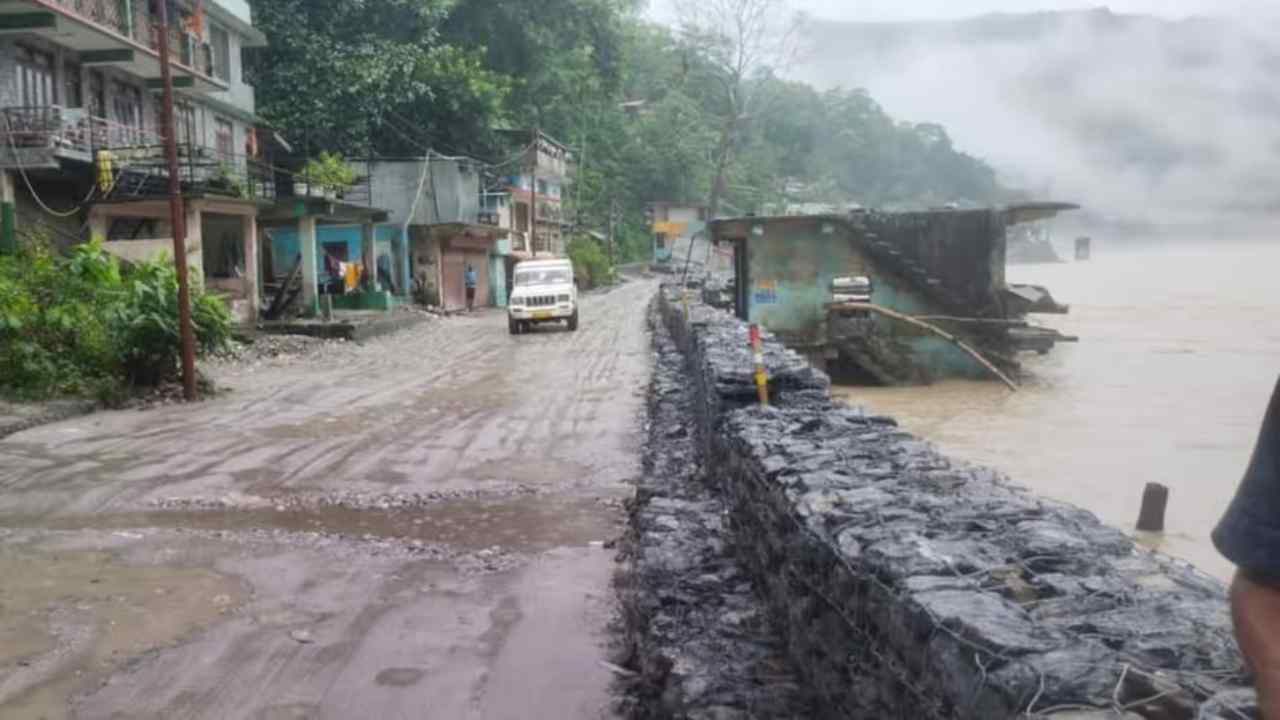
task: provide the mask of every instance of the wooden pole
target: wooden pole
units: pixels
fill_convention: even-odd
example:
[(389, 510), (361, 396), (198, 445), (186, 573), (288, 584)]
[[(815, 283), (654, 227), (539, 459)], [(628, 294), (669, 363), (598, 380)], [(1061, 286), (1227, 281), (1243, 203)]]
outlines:
[(159, 13), (159, 48), (163, 90), (163, 123), (169, 180), (171, 224), (173, 228), (174, 260), (177, 273), (181, 362), (184, 392), (184, 398), (189, 402), (196, 401), (197, 395), (194, 355), (194, 336), (192, 324), (185, 217), (180, 179), (174, 116), (174, 94), (169, 41), (168, 0), (162, 0), (158, 3)]
[(830, 305), (836, 309), (868, 311), (924, 329), (951, 342), (971, 356), (985, 368), (1012, 390), (1016, 392), (1018, 388), (1014, 382), (973, 348), (955, 336), (931, 324), (903, 314), (882, 307), (867, 303), (841, 303)]
[(1156, 533), (1163, 532), (1165, 528), (1165, 517), (1167, 509), (1170, 491), (1168, 487), (1158, 483), (1148, 483), (1145, 488), (1137, 527), (1139, 531)]

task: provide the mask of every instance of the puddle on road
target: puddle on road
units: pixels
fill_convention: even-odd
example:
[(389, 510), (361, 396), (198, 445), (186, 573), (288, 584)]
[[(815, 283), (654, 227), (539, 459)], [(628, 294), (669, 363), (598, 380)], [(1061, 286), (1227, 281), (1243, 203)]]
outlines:
[(202, 569), (126, 565), (106, 552), (38, 552), (28, 548), (4, 547), (0, 553), (0, 617), (0, 717), (58, 720), (69, 717), (69, 697), (93, 686), (136, 656), (176, 643), (241, 605), (245, 591), (239, 580)]
[(0, 527), (60, 530), (121, 530), (147, 528), (242, 531), (273, 530), (423, 542), (434, 545), (445, 545), (462, 550), (477, 550), (499, 546), (506, 550), (532, 552), (609, 540), (619, 535), (624, 518), (619, 502), (598, 498), (570, 498), (546, 495), (446, 501), (425, 507), (381, 509), (356, 509), (334, 506), (277, 510), (271, 508), (161, 511), (82, 516), (0, 517)]

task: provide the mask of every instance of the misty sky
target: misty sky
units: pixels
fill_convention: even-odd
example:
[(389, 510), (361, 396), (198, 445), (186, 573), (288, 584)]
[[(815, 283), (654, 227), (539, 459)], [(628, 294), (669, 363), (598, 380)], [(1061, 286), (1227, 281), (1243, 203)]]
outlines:
[[(884, 21), (956, 18), (992, 12), (1026, 12), (1042, 10), (1086, 9), (1106, 5), (1116, 12), (1143, 13), (1175, 18), (1198, 14), (1237, 14), (1273, 10), (1273, 4), (1260, 0), (1109, 0), (982, 0), (792, 0), (793, 7), (823, 19), (873, 21)], [(651, 13), (659, 19), (670, 19), (673, 0), (651, 0)]]

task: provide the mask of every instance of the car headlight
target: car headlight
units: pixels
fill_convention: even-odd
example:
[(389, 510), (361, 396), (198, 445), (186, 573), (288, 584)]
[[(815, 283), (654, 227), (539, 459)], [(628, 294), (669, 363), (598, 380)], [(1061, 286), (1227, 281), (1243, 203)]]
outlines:
[(570, 302), (571, 297), (567, 294), (563, 294), (558, 296), (558, 303), (566, 303)]

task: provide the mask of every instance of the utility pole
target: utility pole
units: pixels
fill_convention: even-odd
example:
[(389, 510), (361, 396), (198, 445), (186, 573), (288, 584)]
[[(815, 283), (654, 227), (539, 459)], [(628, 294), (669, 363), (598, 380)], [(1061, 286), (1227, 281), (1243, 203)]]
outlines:
[(174, 113), (173, 81), (170, 54), (168, 8), (169, 0), (160, 0), (159, 5), (159, 48), (163, 86), (163, 128), (168, 166), (171, 222), (173, 230), (174, 258), (178, 282), (178, 300), (182, 374), (185, 400), (193, 403), (197, 398), (193, 333), (186, 244), (185, 212), (181, 192)]
[(530, 194), (531, 200), (529, 209), (530, 249), (532, 257), (537, 258), (537, 166), (539, 155), (539, 149), (540, 129), (533, 129), (531, 173), (531, 189)]

